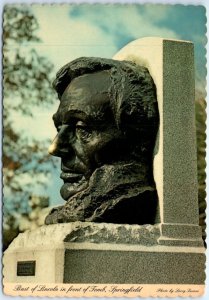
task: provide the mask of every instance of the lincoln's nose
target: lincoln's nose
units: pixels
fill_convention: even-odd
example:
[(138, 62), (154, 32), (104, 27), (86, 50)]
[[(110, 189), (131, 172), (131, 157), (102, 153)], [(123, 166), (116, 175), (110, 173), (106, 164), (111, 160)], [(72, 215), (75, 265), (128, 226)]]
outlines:
[(57, 135), (51, 144), (48, 149), (48, 153), (51, 155), (57, 156), (59, 151), (58, 148), (59, 150), (59, 140), (58, 135)]
[(48, 153), (54, 156), (61, 156), (69, 151), (69, 145), (67, 145), (66, 141), (67, 139), (66, 132), (68, 125), (62, 125), (61, 129), (60, 130), (54, 139), (52, 143), (49, 147), (48, 149)]

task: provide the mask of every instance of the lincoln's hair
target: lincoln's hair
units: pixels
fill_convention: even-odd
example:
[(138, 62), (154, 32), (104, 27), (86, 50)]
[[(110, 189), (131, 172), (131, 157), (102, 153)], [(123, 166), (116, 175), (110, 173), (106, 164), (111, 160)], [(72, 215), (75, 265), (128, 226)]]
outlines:
[(62, 95), (67, 87), (73, 79), (82, 75), (107, 70), (110, 72), (111, 86), (109, 87), (110, 103), (117, 127), (136, 145), (140, 145), (140, 153), (152, 153), (158, 128), (159, 118), (155, 85), (151, 76), (146, 68), (129, 61), (119, 61), (111, 59), (90, 57), (81, 57), (67, 64), (59, 70), (53, 83), (53, 87), (57, 91), (59, 99), (61, 99)]

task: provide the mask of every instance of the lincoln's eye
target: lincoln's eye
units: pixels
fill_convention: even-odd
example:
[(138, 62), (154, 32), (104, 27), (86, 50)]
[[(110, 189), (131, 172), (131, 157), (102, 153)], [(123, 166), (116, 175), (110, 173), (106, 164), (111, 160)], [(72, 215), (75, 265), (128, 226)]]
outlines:
[(62, 125), (57, 125), (59, 126), (56, 126), (57, 133), (59, 133), (62, 127)]
[(87, 138), (91, 135), (91, 131), (88, 125), (85, 123), (81, 121), (78, 121), (76, 124), (76, 134), (77, 136), (82, 138), (85, 139), (83, 138)]

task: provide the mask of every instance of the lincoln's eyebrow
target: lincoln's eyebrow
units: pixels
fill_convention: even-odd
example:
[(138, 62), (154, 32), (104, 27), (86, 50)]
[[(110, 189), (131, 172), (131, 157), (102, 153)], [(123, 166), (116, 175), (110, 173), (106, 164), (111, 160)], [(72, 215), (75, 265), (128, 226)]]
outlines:
[(74, 120), (76, 119), (81, 120), (85, 122), (89, 122), (91, 118), (84, 112), (80, 110), (71, 110), (67, 111), (64, 115), (63, 120), (65, 122), (69, 122), (70, 120)]
[(89, 126), (97, 127), (102, 125), (104, 122), (98, 118), (97, 114), (89, 115), (82, 110), (77, 109), (73, 109), (68, 111), (63, 114), (61, 114), (58, 112), (55, 113), (52, 118), (54, 122), (55, 127), (57, 128), (63, 124), (74, 125), (75, 125), (76, 122), (80, 120), (84, 122)]

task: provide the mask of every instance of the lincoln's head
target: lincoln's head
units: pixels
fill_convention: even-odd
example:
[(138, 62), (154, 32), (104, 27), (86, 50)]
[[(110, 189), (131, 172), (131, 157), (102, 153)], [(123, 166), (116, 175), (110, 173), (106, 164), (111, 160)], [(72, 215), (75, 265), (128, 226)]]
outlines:
[[(131, 176), (134, 168), (134, 176), (143, 185), (153, 185), (152, 166), (152, 157), (158, 125), (158, 112), (155, 86), (147, 69), (128, 61), (120, 61), (98, 58), (79, 58), (64, 66), (58, 73), (53, 85), (58, 94), (60, 101), (59, 107), (53, 118), (58, 133), (49, 149), (50, 154), (61, 157), (61, 177), (65, 183), (61, 189), (61, 194), (64, 200), (68, 201), (82, 198), (86, 191), (92, 187), (92, 182), (95, 181), (93, 189), (100, 189), (95, 185), (102, 186), (97, 172), (104, 172), (111, 182), (114, 171), (109, 170), (109, 176), (106, 169), (119, 170), (121, 181), (123, 178), (125, 184), (127, 176)], [(93, 174), (97, 174), (97, 180), (92, 179)], [(127, 173), (130, 168), (130, 174)]]

